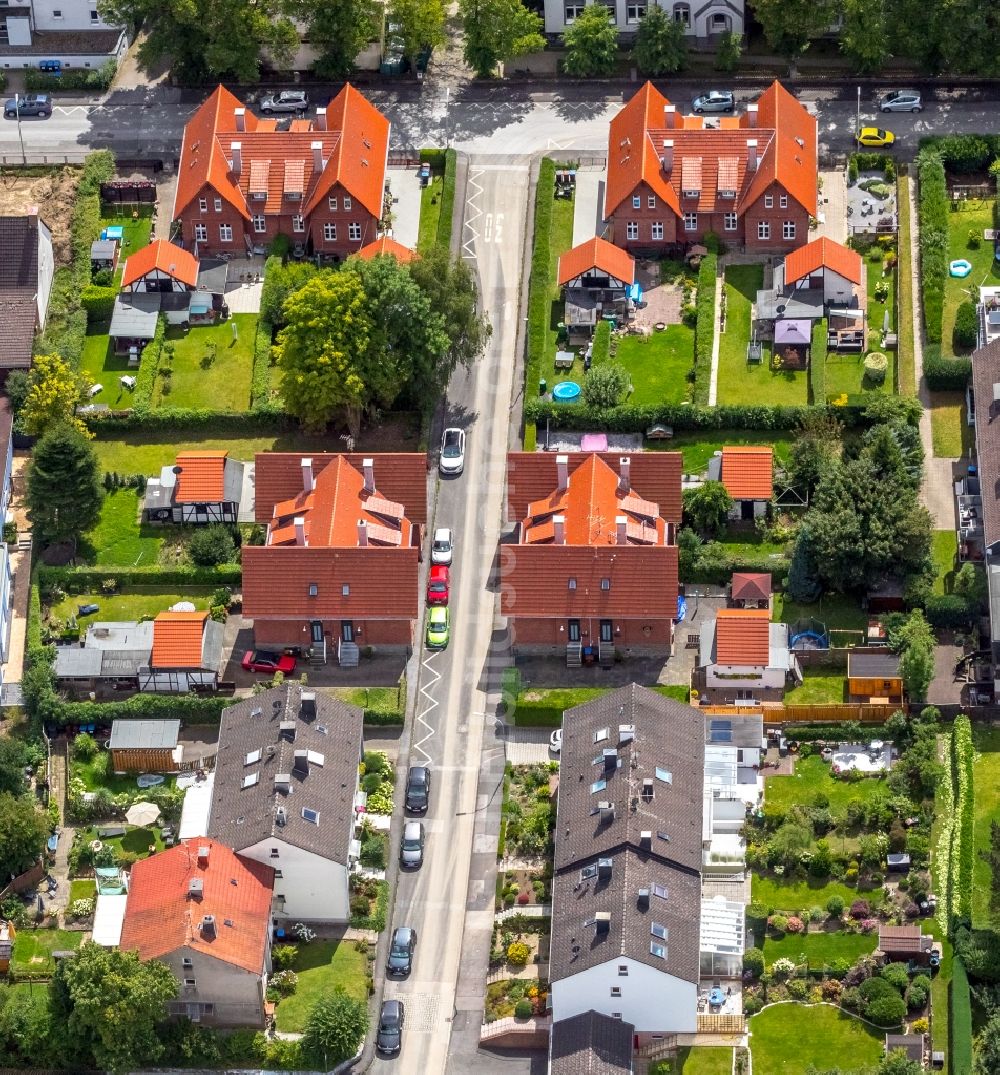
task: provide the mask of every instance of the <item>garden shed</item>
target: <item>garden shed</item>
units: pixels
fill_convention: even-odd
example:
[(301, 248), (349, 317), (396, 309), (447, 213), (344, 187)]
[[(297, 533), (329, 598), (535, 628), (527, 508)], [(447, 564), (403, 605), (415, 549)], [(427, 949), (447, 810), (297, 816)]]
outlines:
[(178, 743), (180, 721), (175, 719), (120, 719), (113, 722), (111, 736), (108, 744), (115, 772), (175, 772), (179, 767), (183, 748)]

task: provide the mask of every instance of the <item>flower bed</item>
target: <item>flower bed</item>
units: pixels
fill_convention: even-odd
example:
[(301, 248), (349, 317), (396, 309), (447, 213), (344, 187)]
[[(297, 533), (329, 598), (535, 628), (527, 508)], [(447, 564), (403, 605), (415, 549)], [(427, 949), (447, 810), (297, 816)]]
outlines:
[(529, 766), (507, 766), (508, 783), (507, 798), (503, 808), (506, 854), (511, 857), (534, 858), (552, 855), (555, 813), (550, 786), (550, 779), (554, 766), (538, 764)]
[[(518, 1013), (518, 1005), (528, 1000), (531, 1010), (526, 1017), (545, 1014), (548, 990), (548, 982), (542, 979), (537, 980), (523, 979), (505, 979), (487, 985), (485, 1012), (485, 1019), (487, 1023), (503, 1018), (513, 1016)], [(522, 1007), (520, 1011), (527, 1010)]]

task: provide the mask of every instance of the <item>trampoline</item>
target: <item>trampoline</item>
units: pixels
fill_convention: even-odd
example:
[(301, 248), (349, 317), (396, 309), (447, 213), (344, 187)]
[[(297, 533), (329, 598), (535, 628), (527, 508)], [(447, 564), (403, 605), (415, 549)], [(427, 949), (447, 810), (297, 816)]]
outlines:
[(972, 269), (971, 263), (965, 259), (957, 259), (950, 262), (949, 268), (950, 276), (958, 278), (965, 278), (971, 273)]
[(822, 650), (829, 649), (830, 644), (829, 637), (825, 624), (813, 618), (798, 620), (789, 627), (789, 645), (792, 650)]

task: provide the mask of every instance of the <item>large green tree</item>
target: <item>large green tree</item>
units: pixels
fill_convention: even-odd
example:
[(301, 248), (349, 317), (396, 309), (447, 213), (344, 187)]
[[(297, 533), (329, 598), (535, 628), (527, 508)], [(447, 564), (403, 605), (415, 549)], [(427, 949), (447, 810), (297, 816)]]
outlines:
[(24, 792), (27, 786), (24, 775), (24, 767), (28, 764), (31, 753), (22, 739), (13, 738), (9, 736), (1, 736), (0, 741), (0, 791), (18, 795)]
[(915, 609), (910, 614), (906, 622), (900, 629), (897, 636), (900, 649), (900, 670), (904, 688), (912, 701), (924, 701), (934, 673), (934, 651), (935, 641), (932, 631), (921, 610)]
[(28, 435), (39, 436), (57, 424), (68, 423), (74, 424), (82, 432), (86, 432), (86, 426), (73, 417), (76, 406), (82, 399), (87, 386), (83, 377), (74, 371), (59, 354), (43, 354), (34, 358), (28, 381), (28, 389), (19, 413), (19, 425)]
[(614, 72), (618, 55), (618, 29), (606, 6), (601, 3), (592, 3), (587, 6), (564, 31), (564, 41), (566, 52), (563, 67), (566, 73), (574, 77), (606, 76)]
[(782, 56), (793, 58), (803, 53), (812, 41), (829, 30), (834, 20), (837, 10), (836, 0), (755, 0), (754, 11), (762, 27), (769, 46)]
[(30, 796), (13, 795), (8, 792), (0, 792), (0, 877), (6, 883), (11, 876), (19, 874), (30, 867), (40, 854), (49, 830), (47, 818), (36, 809)]
[(354, 1056), (368, 1028), (368, 1015), (365, 1003), (348, 996), (342, 987), (336, 987), (333, 991), (323, 994), (309, 1013), (301, 1042), (301, 1046), (304, 1056), (315, 1065), (323, 1065), (323, 1071)]
[(312, 66), (314, 72), (322, 78), (341, 79), (350, 75), (357, 57), (373, 39), (378, 36), (382, 15), (381, 6), (372, 0), (287, 0), (287, 12), (304, 25), (310, 46), (316, 50), (318, 55)]
[(96, 1066), (115, 1073), (155, 1063), (164, 1052), (157, 1032), (157, 1025), (166, 1018), (166, 1003), (177, 994), (177, 981), (170, 969), (158, 960), (141, 961), (137, 952), (124, 952), (88, 942), (80, 947), (77, 957), (59, 962), (51, 987), (50, 1009), (54, 1022), (65, 1023), (81, 1066)]
[(539, 15), (527, 9), (521, 0), (458, 0), (463, 20), (465, 60), (481, 79), (495, 76), (498, 64), (525, 54), (542, 50), (546, 44), (542, 35), (543, 21)]
[(76, 428), (63, 424), (55, 427), (45, 434), (34, 447), (27, 475), (27, 508), (35, 536), (44, 544), (75, 541), (85, 532), (95, 525), (99, 517), (102, 495), (98, 479), (98, 461), (92, 445)]
[(893, 21), (886, 0), (843, 0), (843, 23), (840, 35), (840, 49), (850, 58), (858, 72), (864, 74), (878, 72), (891, 54), (891, 44), (894, 33)]
[(995, 1075), (1000, 1069), (1000, 1012), (994, 1012), (976, 1037), (974, 1055), (975, 1075)]
[(445, 25), (445, 11), (443, 0), (391, 0), (389, 7), (389, 20), (396, 28), (396, 36), (402, 45), (404, 53), (413, 63), (424, 49), (438, 47), (446, 42)]
[(683, 506), (685, 518), (699, 533), (716, 536), (725, 528), (729, 513), (733, 506), (733, 500), (721, 481), (706, 481), (700, 487), (685, 492)]
[(687, 58), (687, 42), (684, 24), (668, 15), (664, 8), (657, 5), (646, 8), (646, 14), (640, 19), (633, 56), (639, 69), (645, 75), (657, 77), (678, 72), (684, 68)]

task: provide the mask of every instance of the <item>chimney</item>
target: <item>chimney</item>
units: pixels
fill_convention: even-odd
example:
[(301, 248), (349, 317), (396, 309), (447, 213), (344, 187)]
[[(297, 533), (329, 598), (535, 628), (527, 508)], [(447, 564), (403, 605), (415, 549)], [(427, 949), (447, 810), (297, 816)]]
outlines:
[(312, 458), (302, 458), (300, 465), (302, 477), (303, 491), (307, 493), (313, 491), (315, 485), (315, 481), (312, 466)]
[(757, 139), (747, 139), (748, 158), (747, 163), (747, 172), (756, 172), (758, 161), (757, 149), (758, 143)]
[(673, 165), (673, 153), (674, 143), (672, 139), (662, 141), (661, 168), (665, 174), (671, 174)]
[(568, 469), (568, 455), (564, 454), (556, 455), (557, 475), (558, 480), (557, 487), (557, 492), (564, 492), (568, 487), (569, 480)]
[(364, 493), (372, 493), (375, 491), (374, 474), (374, 459), (370, 457), (363, 459), (362, 463), (364, 475)]
[(237, 132), (245, 132), (246, 128), (245, 123), (245, 108), (239, 107), (234, 110), (234, 117)]
[(189, 880), (188, 889), (188, 896), (192, 899), (201, 899), (203, 895), (203, 889), (204, 883), (202, 878), (198, 877), (194, 877)]
[(204, 915), (201, 924), (201, 932), (204, 939), (209, 940), (216, 938), (216, 924), (214, 915)]
[(199, 868), (207, 868), (209, 861), (210, 851), (210, 847), (206, 845), (203, 845), (198, 847), (198, 855), (197, 859)]
[(324, 132), (327, 131), (327, 109), (324, 107), (319, 107), (316, 111), (314, 126), (315, 130)]
[(305, 546), (307, 543), (305, 533), (305, 521), (304, 517), (294, 517), (295, 539), (296, 546)]
[(646, 851), (651, 851), (652, 845), (652, 830), (644, 830), (640, 832), (639, 845), (640, 849)]
[(38, 228), (39, 209), (37, 205), (26, 207), (25, 215), (29, 223), (29, 229), (34, 232), (37, 232)]
[(673, 129), (677, 126), (676, 106), (669, 102), (664, 109), (664, 126), (668, 129)]
[(240, 176), (242, 165), (242, 149), (241, 142), (234, 140), (231, 144), (231, 158), (232, 160), (231, 169), (234, 175)]
[(287, 793), (290, 789), (291, 777), (289, 773), (276, 773), (273, 779), (273, 783), (275, 790)]
[(308, 775), (309, 768), (308, 763), (308, 752), (303, 749), (294, 751), (293, 762), (293, 772), (303, 776)]
[(757, 128), (758, 124), (758, 105), (755, 103), (747, 105), (747, 119), (749, 128)]
[(609, 880), (612, 875), (613, 860), (609, 858), (599, 858), (597, 862), (597, 876), (599, 880)]
[(300, 697), (300, 704), (299, 715), (302, 720), (309, 722), (315, 718), (316, 714), (316, 695), (315, 691), (302, 691)]
[(597, 935), (606, 935), (610, 933), (611, 917), (611, 912), (597, 912), (595, 915), (595, 929)]
[(608, 748), (603, 751), (603, 765), (606, 773), (610, 773), (617, 770), (619, 760), (616, 748)]
[(279, 723), (279, 738), (294, 743), (296, 731), (296, 724), (295, 720), (284, 720)]
[(359, 519), (357, 528), (358, 534), (358, 543), (359, 547), (364, 547), (368, 545), (367, 522), (363, 519)]
[(554, 545), (565, 545), (565, 517), (562, 515), (553, 515), (554, 539)]
[(637, 906), (639, 910), (648, 910), (650, 901), (650, 892), (649, 888), (641, 888), (637, 890)]
[(620, 488), (623, 493), (630, 491), (630, 457), (620, 457), (619, 463), (620, 473)]
[(324, 167), (323, 156), (323, 145), (321, 141), (314, 141), (310, 143), (313, 156), (313, 166), (314, 170), (317, 174), (322, 172)]
[(622, 546), (627, 544), (627, 530), (628, 520), (627, 516), (621, 515), (616, 517), (615, 521), (616, 525), (616, 544)]

